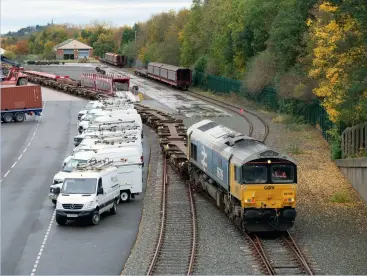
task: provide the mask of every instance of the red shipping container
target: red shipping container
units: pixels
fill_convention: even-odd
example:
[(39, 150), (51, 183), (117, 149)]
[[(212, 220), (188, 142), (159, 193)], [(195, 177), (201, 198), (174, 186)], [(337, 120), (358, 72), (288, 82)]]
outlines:
[(1, 111), (9, 110), (22, 109), (38, 108), (42, 108), (43, 104), (42, 103), (42, 96), (41, 87), (38, 85), (28, 85), (24, 86), (17, 86), (1, 87)]

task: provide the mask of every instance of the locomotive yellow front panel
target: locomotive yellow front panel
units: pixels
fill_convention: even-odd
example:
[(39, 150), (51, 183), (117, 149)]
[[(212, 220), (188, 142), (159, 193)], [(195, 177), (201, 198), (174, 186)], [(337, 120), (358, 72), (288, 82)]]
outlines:
[(295, 208), (296, 202), (296, 194), (295, 185), (285, 184), (253, 184), (249, 185), (242, 185), (242, 200), (241, 200), (243, 208), (273, 208), (278, 209), (286, 207), (290, 207)]

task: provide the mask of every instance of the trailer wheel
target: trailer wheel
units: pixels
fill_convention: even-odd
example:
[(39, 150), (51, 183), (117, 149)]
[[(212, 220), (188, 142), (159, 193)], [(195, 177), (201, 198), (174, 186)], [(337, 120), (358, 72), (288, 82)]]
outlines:
[(25, 78), (20, 78), (18, 82), (18, 85), (23, 86), (23, 85), (27, 85), (28, 84), (28, 80)]
[(8, 123), (12, 122), (13, 118), (13, 114), (11, 113), (5, 113), (3, 116), (2, 120), (6, 123)]
[(25, 114), (21, 112), (19, 112), (15, 114), (14, 118), (16, 122), (23, 122), (25, 119)]

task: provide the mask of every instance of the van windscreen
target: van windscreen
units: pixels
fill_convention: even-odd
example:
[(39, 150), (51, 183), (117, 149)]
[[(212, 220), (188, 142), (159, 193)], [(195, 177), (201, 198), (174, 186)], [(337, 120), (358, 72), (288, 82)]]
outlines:
[(72, 179), (65, 179), (64, 182), (62, 189), (62, 193), (67, 194), (93, 194), (97, 191), (96, 190), (97, 179), (93, 178), (88, 178), (74, 179), (70, 178)]

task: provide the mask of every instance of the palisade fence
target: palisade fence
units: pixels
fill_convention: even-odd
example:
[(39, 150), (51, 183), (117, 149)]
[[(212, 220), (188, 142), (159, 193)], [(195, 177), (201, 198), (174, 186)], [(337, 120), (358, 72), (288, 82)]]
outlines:
[[(212, 75), (207, 75), (203, 73), (195, 72), (193, 75), (193, 85), (203, 89), (213, 91), (216, 93), (228, 94), (233, 93), (237, 94), (254, 101), (262, 105), (271, 110), (290, 114), (301, 117), (305, 122), (313, 126), (319, 126), (322, 132), (323, 137), (330, 143), (331, 137), (328, 131), (332, 129), (334, 125), (329, 119), (329, 117), (326, 111), (321, 105), (319, 99), (309, 103), (299, 100), (286, 100), (278, 98), (276, 91), (273, 87), (265, 87), (260, 93), (254, 94), (245, 91), (242, 86), (242, 82), (240, 81)], [(341, 125), (339, 125), (340, 135), (345, 126)]]
[(341, 144), (342, 158), (351, 157), (360, 157), (364, 156), (367, 157), (367, 122), (355, 126), (346, 128), (342, 134)]

